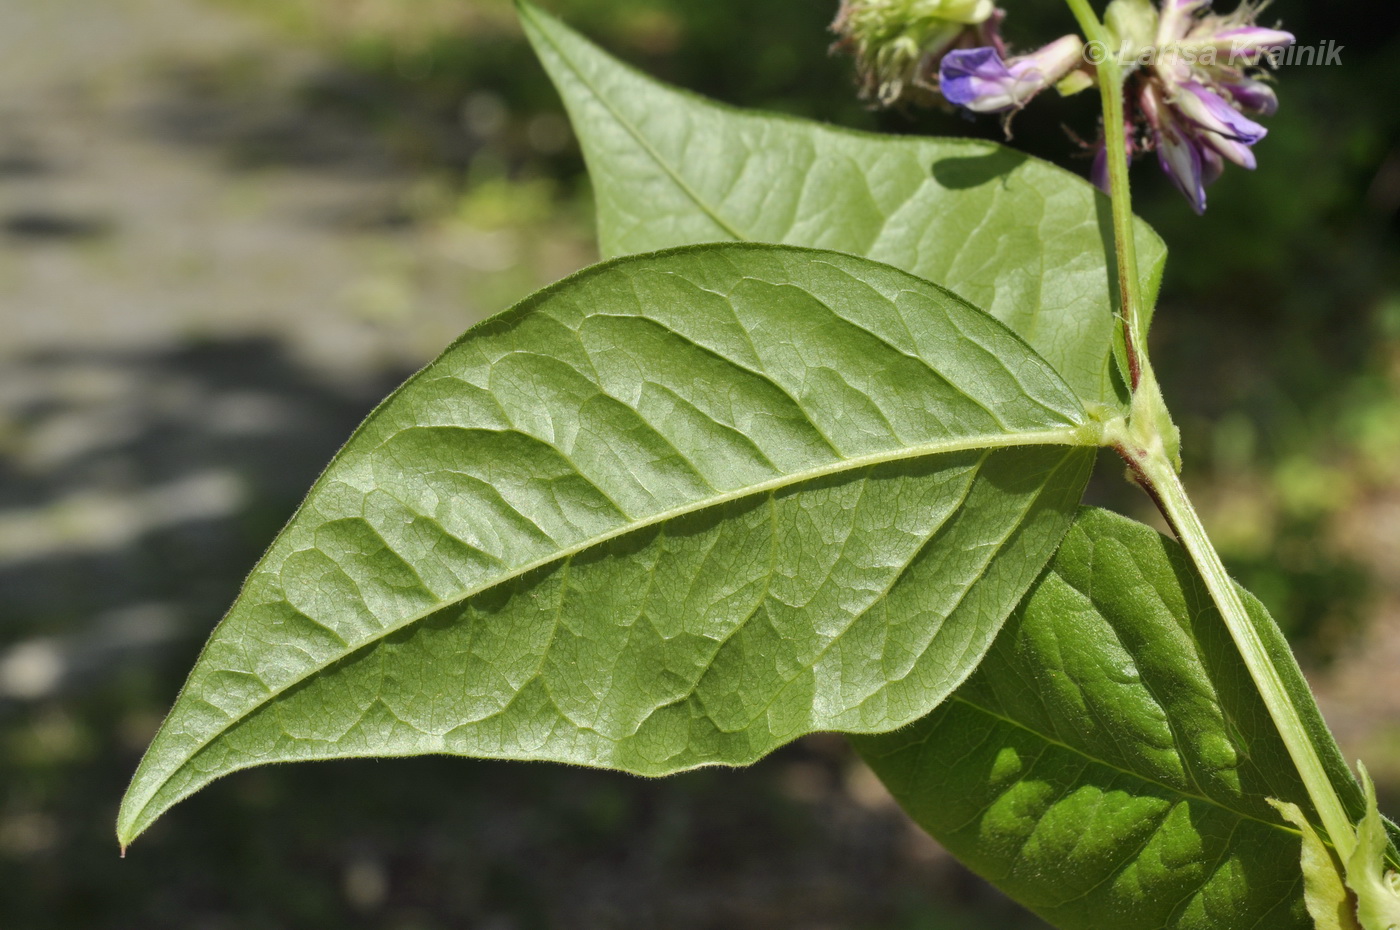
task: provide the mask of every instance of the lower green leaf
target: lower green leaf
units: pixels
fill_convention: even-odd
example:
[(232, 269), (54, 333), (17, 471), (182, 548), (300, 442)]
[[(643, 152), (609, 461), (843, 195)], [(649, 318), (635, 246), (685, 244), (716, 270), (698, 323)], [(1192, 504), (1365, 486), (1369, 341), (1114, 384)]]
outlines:
[[(859, 751), (916, 820), (960, 859), (1059, 928), (1090, 930), (1212, 930), (1310, 928), (1299, 861), (1299, 834), (1280, 819), (1269, 798), (1295, 803), (1315, 821), (1302, 784), (1210, 600), (1181, 548), (1148, 528), (1102, 510), (1083, 510), (1048, 569), (1005, 627), (977, 672), (932, 714), (903, 731), (853, 739)], [(1359, 817), (1365, 805), (1281, 636), (1257, 599), (1245, 600), (1346, 804)]]

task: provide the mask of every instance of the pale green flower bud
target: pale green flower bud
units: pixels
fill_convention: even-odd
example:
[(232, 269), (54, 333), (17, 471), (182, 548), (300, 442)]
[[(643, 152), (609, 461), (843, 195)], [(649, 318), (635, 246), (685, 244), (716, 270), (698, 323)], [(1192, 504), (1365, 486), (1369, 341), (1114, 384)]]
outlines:
[(1104, 23), (1113, 46), (1109, 53), (1118, 56), (1119, 62), (1131, 62), (1139, 58), (1143, 51), (1154, 45), (1158, 31), (1158, 12), (1150, 0), (1113, 0), (1105, 10)]
[(970, 35), (981, 45), (993, 40), (998, 15), (993, 0), (844, 0), (832, 28), (840, 37), (832, 48), (851, 53), (856, 58), (861, 95), (884, 107), (902, 101), (929, 103), (936, 99), (938, 65), (944, 55)]

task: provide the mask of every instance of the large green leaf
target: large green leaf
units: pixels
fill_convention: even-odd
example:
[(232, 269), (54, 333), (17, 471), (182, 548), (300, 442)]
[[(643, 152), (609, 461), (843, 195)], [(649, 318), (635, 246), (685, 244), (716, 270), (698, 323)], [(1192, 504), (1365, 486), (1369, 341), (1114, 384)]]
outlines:
[(969, 674), (1068, 528), (1088, 474), (1096, 430), (1065, 383), (1008, 329), (944, 290), (864, 258), (783, 247), (725, 244), (624, 259), (586, 270), (474, 329), (376, 410), (331, 464), (212, 636), (123, 801), (118, 834), (127, 843), (165, 809), (223, 773), (270, 761), (426, 753), (557, 760), (657, 775), (707, 763), (745, 763), (810, 730), (881, 731), (922, 716)]
[[(855, 739), (857, 748), (916, 820), (966, 863), (1060, 928), (1091, 930), (1312, 928), (1304, 906), (1299, 833), (1284, 823), (1267, 798), (1297, 803), (1317, 822), (1304, 789), (1215, 608), (1181, 548), (1148, 528), (1105, 511), (1085, 510), (976, 673), (931, 715), (901, 732)], [(1358, 819), (1365, 808), (1361, 797), (1277, 628), (1256, 599), (1244, 596), (1250, 611), (1345, 803)]]
[[(612, 58), (572, 30), (526, 3), (520, 5), (524, 27), (563, 97), (584, 150), (596, 196), (600, 244), (605, 254), (617, 255), (701, 242), (747, 240), (826, 248), (875, 258), (947, 287), (1007, 323), (1052, 364), (1084, 401), (1115, 404), (1123, 400), (1112, 357), (1117, 302), (1108, 201), (1082, 178), (998, 144), (971, 140), (882, 136), (849, 131), (797, 119), (729, 108), (662, 84)], [(1144, 222), (1136, 227), (1139, 259), (1150, 311), (1165, 261), (1165, 246)]]

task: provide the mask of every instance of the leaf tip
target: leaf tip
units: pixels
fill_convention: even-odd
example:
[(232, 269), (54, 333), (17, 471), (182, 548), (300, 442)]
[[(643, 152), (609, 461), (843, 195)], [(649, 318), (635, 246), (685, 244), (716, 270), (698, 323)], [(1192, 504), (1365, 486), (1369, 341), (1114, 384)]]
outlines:
[(532, 30), (537, 30), (554, 18), (529, 0), (512, 0), (517, 16), (528, 33)]
[(120, 848), (121, 857), (125, 858), (127, 849), (145, 830), (154, 818), (147, 816), (147, 812), (150, 808), (150, 794), (143, 794), (142, 799), (138, 801), (137, 794), (137, 784), (135, 780), (122, 799), (116, 822), (116, 838)]
[(125, 858), (127, 849), (140, 833), (126, 809), (127, 805), (123, 804), (123, 809), (119, 814), (116, 829), (116, 838), (119, 846), (121, 858)]

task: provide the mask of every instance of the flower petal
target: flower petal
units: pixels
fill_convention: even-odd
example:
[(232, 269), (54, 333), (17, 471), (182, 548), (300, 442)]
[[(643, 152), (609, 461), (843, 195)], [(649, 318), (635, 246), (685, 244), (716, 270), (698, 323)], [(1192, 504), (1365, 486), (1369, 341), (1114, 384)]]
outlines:
[(995, 112), (1010, 108), (1016, 100), (1012, 92), (1017, 80), (995, 49), (986, 47), (948, 52), (941, 63), (939, 87), (942, 94), (949, 102), (977, 112)]
[(1206, 132), (1199, 135), (1203, 153), (1221, 156), (1240, 166), (1253, 171), (1257, 165), (1256, 158), (1248, 145), (1225, 137), (1215, 133)]
[(1264, 115), (1272, 115), (1277, 111), (1278, 103), (1277, 97), (1271, 85), (1263, 81), (1242, 76), (1239, 80), (1222, 82), (1220, 86), (1227, 92), (1234, 101), (1246, 110)]
[(1286, 48), (1296, 42), (1295, 36), (1286, 31), (1255, 26), (1242, 26), (1216, 32), (1210, 41), (1218, 50), (1224, 52), (1228, 51), (1232, 56), (1255, 57), (1267, 51)]
[(1163, 170), (1185, 197), (1198, 215), (1204, 213), (1206, 206), (1204, 165), (1200, 149), (1194, 141), (1185, 136), (1164, 128), (1157, 136), (1157, 149), (1159, 162)]
[(1253, 145), (1267, 135), (1267, 129), (1246, 117), (1226, 100), (1212, 90), (1194, 81), (1185, 81), (1178, 85), (1180, 91), (1170, 102), (1175, 109), (1192, 122), (1201, 128), (1247, 145)]
[(1085, 64), (1084, 53), (1084, 43), (1078, 36), (1070, 34), (1062, 37), (1050, 43), (1033, 53), (1011, 60), (1010, 65), (1012, 70), (1027, 74), (1034, 72), (1038, 74), (1045, 85), (1055, 83), (1075, 69)]
[(951, 51), (945, 56), (940, 67), (940, 91), (948, 101), (976, 112), (985, 113), (1000, 112), (1021, 107), (1038, 93), (1083, 63), (1083, 43), (1076, 35), (1063, 37), (1028, 55), (1006, 60), (992, 47)]

